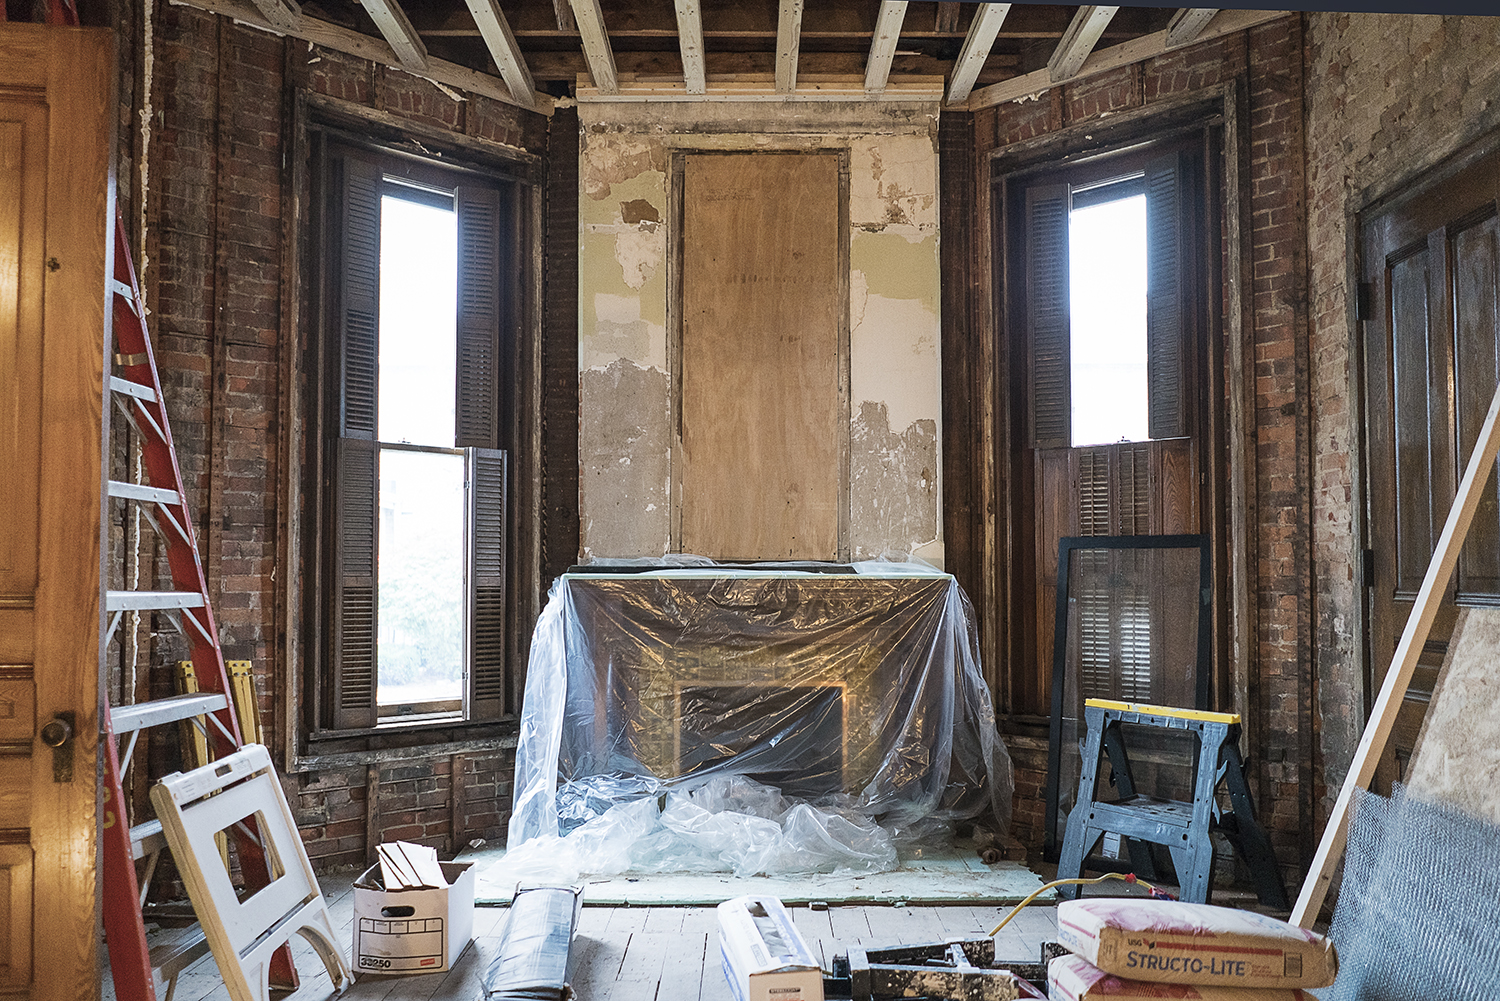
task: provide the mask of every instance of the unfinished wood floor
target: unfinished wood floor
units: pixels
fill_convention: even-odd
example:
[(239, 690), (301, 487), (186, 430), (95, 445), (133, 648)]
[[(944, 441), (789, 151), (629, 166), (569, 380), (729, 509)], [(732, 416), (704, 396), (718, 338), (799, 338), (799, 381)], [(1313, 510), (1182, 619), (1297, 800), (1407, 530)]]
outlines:
[[(732, 997), (721, 971), (717, 942), (716, 911), (711, 907), (583, 907), (575, 948), (575, 996), (582, 1001), (730, 1001)], [(834, 906), (825, 911), (791, 908), (797, 925), (826, 968), (832, 956), (856, 944), (873, 948), (937, 941), (952, 937), (980, 938), (1010, 907), (958, 906)], [(473, 942), (449, 973), (401, 977), (360, 976), (344, 997), (353, 1001), (479, 1001), (481, 980), (496, 951), (497, 938), (510, 911), (506, 908), (477, 907)], [(1056, 938), (1055, 906), (1030, 906), (1012, 921), (997, 940), (997, 956), (1036, 963), (1042, 941)], [(205, 957), (181, 975), (172, 1001), (228, 1001), (228, 993), (211, 957)], [(294, 938), (294, 955), (304, 986), (283, 1001), (325, 1001), (336, 996), (319, 959), (300, 937)], [(352, 873), (323, 877), (321, 884), (346, 954), (352, 949)], [(104, 998), (114, 999), (113, 984), (105, 973)]]

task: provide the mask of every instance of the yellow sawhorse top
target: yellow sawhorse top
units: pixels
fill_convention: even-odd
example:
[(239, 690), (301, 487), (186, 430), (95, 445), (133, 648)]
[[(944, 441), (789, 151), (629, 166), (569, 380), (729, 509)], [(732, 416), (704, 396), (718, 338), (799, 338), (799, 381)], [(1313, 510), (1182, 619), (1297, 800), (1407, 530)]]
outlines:
[(1109, 710), (1130, 712), (1229, 724), (1239, 724), (1241, 720), (1239, 714), (1213, 712), (1092, 698), (1085, 700), (1085, 707), (1097, 707)]

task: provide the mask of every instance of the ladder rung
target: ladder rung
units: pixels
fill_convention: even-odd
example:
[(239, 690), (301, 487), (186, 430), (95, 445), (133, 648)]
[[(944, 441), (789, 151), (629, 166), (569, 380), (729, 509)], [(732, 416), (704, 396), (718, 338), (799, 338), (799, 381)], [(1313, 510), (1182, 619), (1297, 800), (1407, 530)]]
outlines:
[(116, 376), (110, 376), (110, 387), (113, 392), (134, 397), (149, 402), (156, 402), (157, 396), (155, 390), (151, 387)]
[(111, 723), (114, 733), (118, 735), (185, 719), (224, 709), (229, 704), (223, 693), (193, 693), (142, 703), (111, 707)]
[(133, 858), (139, 860), (167, 847), (160, 820), (150, 820), (130, 828), (130, 839)]
[(167, 505), (177, 505), (181, 503), (181, 497), (176, 491), (122, 481), (110, 480), (108, 484), (110, 497), (149, 502)]
[(133, 313), (135, 310), (135, 304), (134, 291), (131, 286), (127, 283), (118, 279), (110, 279), (109, 284), (112, 291), (124, 299), (128, 302)]
[(210, 946), (200, 925), (195, 924), (181, 930), (181, 935), (150, 950), (150, 964), (163, 985), (198, 960), (209, 953)]
[(205, 604), (203, 594), (192, 592), (106, 591), (106, 611), (156, 610), (165, 609), (179, 609), (201, 607)]

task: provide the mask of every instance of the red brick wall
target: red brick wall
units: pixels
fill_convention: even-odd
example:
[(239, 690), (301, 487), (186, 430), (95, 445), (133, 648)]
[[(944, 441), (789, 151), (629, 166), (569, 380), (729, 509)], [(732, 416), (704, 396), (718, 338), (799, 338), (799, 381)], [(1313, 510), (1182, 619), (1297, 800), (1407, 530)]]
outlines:
[[(283, 423), (288, 394), (295, 390), (298, 329), (290, 310), (297, 277), (288, 273), (292, 163), (290, 110), (297, 92), (325, 95), (392, 114), (411, 122), (540, 153), (547, 147), (547, 119), (471, 94), (460, 100), (417, 77), (294, 40), (277, 37), (192, 8), (155, 2), (149, 12), (155, 26), (147, 46), (141, 9), (123, 13), (121, 143), (134, 162), (120, 174), (122, 208), (152, 313), (149, 319), (181, 466), (198, 524), (199, 539), (226, 658), (254, 662), (268, 744), (287, 747), (286, 666), (285, 560), (289, 547), (284, 483), (297, 446)], [(310, 855), (320, 866), (365, 862), (368, 838), (407, 838), (452, 850), (471, 839), (502, 837), (509, 810), (512, 751), (491, 750), (467, 755), (413, 755), (398, 760), (286, 774), (285, 778)], [(156, 696), (167, 693), (181, 643), (165, 631), (149, 637), (136, 670)], [(143, 248), (140, 222), (142, 149), (149, 167)], [(157, 764), (173, 764), (174, 737), (150, 751)], [(140, 119), (150, 97), (149, 138)], [(149, 95), (142, 82), (148, 65), (153, 78)]]
[[(1253, 537), (1248, 541), (1253, 620), (1245, 625), (1254, 642), (1248, 688), (1234, 699), (1245, 706), (1258, 809), (1290, 878), (1311, 853), (1315, 727), (1311, 652), (1310, 461), (1308, 367), (1305, 311), (1302, 23), (1294, 16), (1052, 89), (1037, 97), (975, 113), (980, 156), (1066, 128), (1183, 97), (1236, 78), (1247, 100), (1248, 168), (1241, 196), (1247, 201), (1249, 230), (1242, 251), (1251, 265), (1249, 344), (1254, 403), (1247, 413), (1246, 449), (1253, 458)], [(1016, 835), (1039, 845), (1043, 819), (1040, 791), (1045, 775), (1045, 740), (1021, 738), (1011, 742), (1017, 765)], [(1227, 412), (1227, 400), (1212, 404)]]

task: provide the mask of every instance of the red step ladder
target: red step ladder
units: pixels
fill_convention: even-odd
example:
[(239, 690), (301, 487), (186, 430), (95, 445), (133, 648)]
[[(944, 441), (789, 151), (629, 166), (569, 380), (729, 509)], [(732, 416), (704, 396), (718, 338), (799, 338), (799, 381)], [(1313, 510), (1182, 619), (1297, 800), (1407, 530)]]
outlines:
[[(145, 321), (145, 311), (122, 221), (116, 218), (114, 272), (112, 280), (114, 361), (107, 392), (139, 438), (144, 476), (142, 484), (109, 479), (107, 497), (141, 505), (140, 511), (156, 532), (167, 555), (174, 591), (106, 591), (107, 647), (123, 617), (132, 612), (161, 613), (171, 620), (187, 640), (199, 691), (162, 700), (110, 707), (103, 716), (105, 771), (103, 842), (103, 920), (117, 1001), (156, 1001), (156, 982), (165, 982), (169, 999), (179, 973), (210, 950), (199, 931), (152, 953), (148, 948), (142, 916), (145, 893), (166, 843), (158, 820), (130, 826), (121, 782), (142, 730), (189, 719), (205, 730), (215, 760), (237, 750), (242, 743), (204, 574)], [(270, 882), (265, 856), (251, 821), (236, 825), (233, 836), (246, 888), (256, 890)], [(287, 948), (280, 949), (272, 963), (272, 986), (294, 990), (298, 979)], [(145, 878), (138, 882), (135, 861), (146, 859)], [(117, 739), (127, 737), (123, 753)]]

